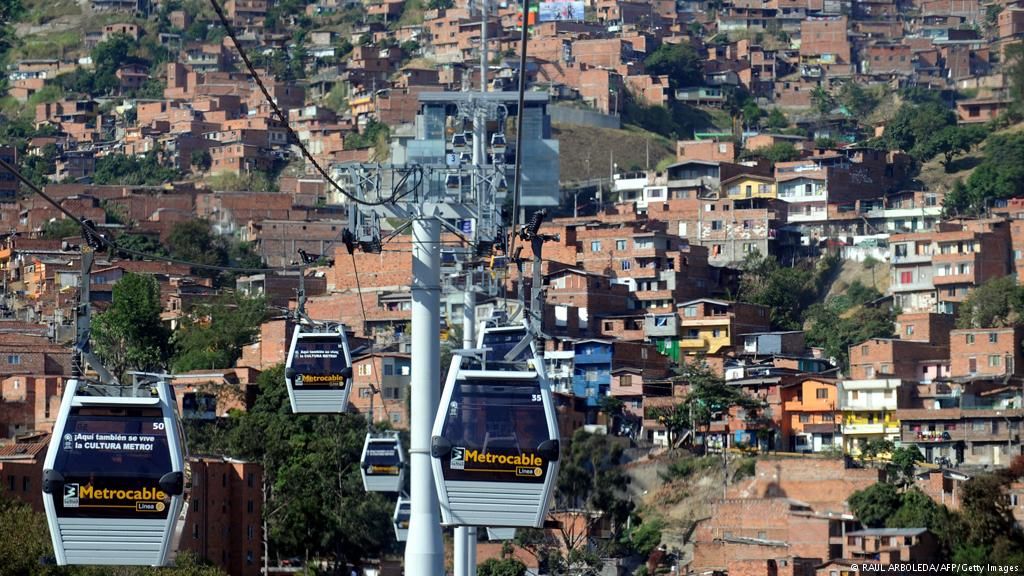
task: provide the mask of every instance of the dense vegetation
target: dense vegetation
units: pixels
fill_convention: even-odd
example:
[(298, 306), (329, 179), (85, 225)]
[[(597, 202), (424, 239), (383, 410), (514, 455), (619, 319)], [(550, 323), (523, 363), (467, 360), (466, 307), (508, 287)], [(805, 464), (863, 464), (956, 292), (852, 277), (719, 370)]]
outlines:
[[(851, 509), (861, 522), (870, 527), (909, 528), (925, 527), (935, 534), (940, 544), (941, 558), (958, 563), (981, 564), (1024, 565), (1024, 533), (1016, 523), (1004, 491), (1008, 485), (1024, 476), (1024, 458), (1018, 457), (1009, 468), (975, 476), (963, 485), (959, 511), (953, 511), (940, 504), (907, 481), (904, 473), (889, 471), (886, 482), (882, 482), (855, 493), (848, 499)], [(897, 449), (917, 452), (916, 448)], [(912, 456), (909, 470), (914, 470)], [(893, 462), (898, 461), (894, 452)]]

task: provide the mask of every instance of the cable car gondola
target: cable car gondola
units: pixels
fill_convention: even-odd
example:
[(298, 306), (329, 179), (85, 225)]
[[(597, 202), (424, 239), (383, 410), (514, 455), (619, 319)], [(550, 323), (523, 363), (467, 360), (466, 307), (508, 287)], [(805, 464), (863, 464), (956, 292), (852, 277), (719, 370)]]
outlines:
[(397, 432), (371, 432), (366, 437), (361, 458), (361, 467), (364, 489), (368, 492), (400, 492), (403, 486), (405, 471), (405, 458)]
[(143, 565), (158, 566), (168, 564), (181, 530), (175, 530), (184, 502), (184, 440), (171, 387), (165, 379), (154, 385), (141, 397), (91, 396), (86, 382), (72, 378), (66, 388), (44, 465), (43, 478), (43, 499), (57, 564)]
[(465, 151), (468, 146), (466, 135), (466, 133), (461, 132), (453, 135), (452, 138), (451, 143), (453, 150), (457, 153)]
[(397, 542), (405, 542), (407, 538), (411, 514), (411, 503), (407, 497), (400, 497), (397, 502), (393, 518), (393, 523)]
[(286, 362), (286, 382), (293, 413), (342, 413), (347, 410), (352, 372), (352, 362), (350, 350), (343, 326), (328, 328), (300, 324), (295, 327)]
[(524, 370), (468, 370), (461, 354), (453, 358), (432, 433), (432, 465), (441, 507), (443, 523), (449, 525), (494, 526), (542, 526), (558, 469), (559, 437), (556, 419), (548, 382), (544, 375), (540, 359), (534, 354), (531, 368)]
[(446, 176), (445, 183), (446, 189), (451, 192), (452, 191), (457, 191), (461, 190), (462, 186), (462, 181), (460, 175), (456, 174), (447, 174)]

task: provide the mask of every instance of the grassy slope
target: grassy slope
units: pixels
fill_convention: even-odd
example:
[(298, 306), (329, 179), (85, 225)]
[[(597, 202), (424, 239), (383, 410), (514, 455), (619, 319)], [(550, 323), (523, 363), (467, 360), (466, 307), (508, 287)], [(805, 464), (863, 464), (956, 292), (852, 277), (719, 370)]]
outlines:
[(556, 124), (553, 128), (554, 137), (560, 141), (560, 158), (561, 180), (565, 182), (607, 177), (610, 171), (610, 158), (613, 157), (620, 170), (627, 170), (633, 167), (645, 168), (647, 162), (647, 142), (650, 142), (650, 166), (652, 170), (663, 158), (674, 157), (674, 143), (658, 135), (631, 127), (621, 130), (588, 127), (572, 125)]

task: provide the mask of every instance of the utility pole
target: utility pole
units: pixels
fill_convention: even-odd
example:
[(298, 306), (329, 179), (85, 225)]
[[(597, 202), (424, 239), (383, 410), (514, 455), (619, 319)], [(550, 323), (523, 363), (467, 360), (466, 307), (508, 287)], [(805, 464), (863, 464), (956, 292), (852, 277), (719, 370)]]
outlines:
[(411, 425), (410, 429), (411, 507), (410, 520), (405, 555), (405, 566), (408, 571), (431, 576), (441, 576), (444, 572), (443, 542), (441, 538), (439, 504), (432, 473), (430, 447), (431, 432), (440, 394), (440, 342), (438, 336), (440, 321), (441, 268), (440, 263), (440, 224), (435, 215), (435, 208), (432, 202), (427, 202), (412, 222), (412, 276)]

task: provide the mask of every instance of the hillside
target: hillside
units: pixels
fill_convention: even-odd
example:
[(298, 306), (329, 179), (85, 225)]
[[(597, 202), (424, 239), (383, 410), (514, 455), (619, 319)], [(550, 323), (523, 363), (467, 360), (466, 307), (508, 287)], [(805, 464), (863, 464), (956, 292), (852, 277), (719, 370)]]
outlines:
[(553, 136), (560, 141), (560, 178), (563, 183), (586, 180), (592, 178), (606, 178), (610, 171), (610, 163), (613, 157), (620, 170), (655, 168), (662, 159), (675, 157), (674, 143), (661, 136), (633, 127), (620, 130), (561, 124), (555, 124), (553, 128)]

